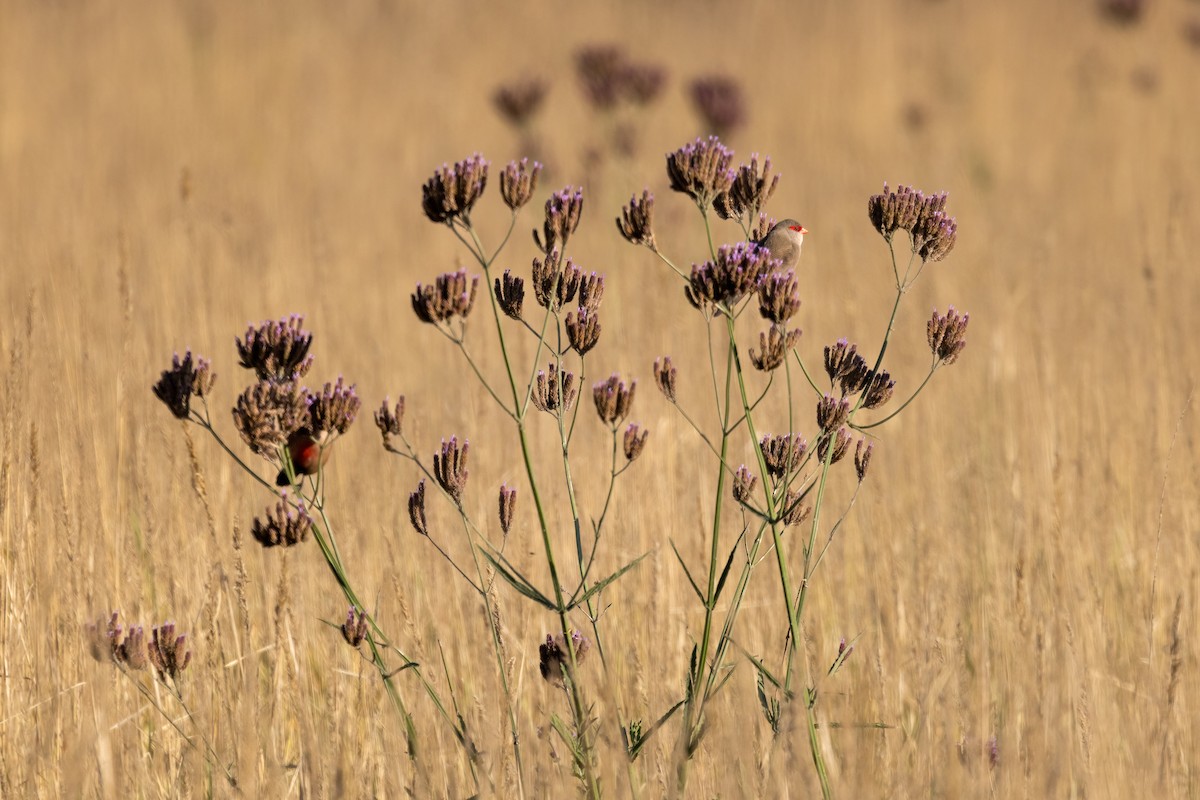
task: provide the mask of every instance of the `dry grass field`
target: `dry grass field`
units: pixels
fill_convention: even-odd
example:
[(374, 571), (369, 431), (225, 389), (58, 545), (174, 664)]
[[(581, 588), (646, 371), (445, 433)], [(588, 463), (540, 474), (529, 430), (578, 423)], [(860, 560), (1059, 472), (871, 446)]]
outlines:
[[(1128, 25), (1102, 15), (1093, 2), (601, 3), (58, 2), (0, 5), (0, 797), (516, 797), (510, 725), (482, 601), (407, 519), (418, 470), (383, 450), (370, 416), (386, 395), (407, 397), (406, 433), (427, 459), (450, 434), (471, 440), (471, 477), (463, 509), (492, 529), (496, 488), (505, 480), (524, 492), (506, 552), (541, 586), (549, 583), (520, 455), (506, 422), (450, 343), (412, 314), (413, 285), (473, 263), (451, 234), (422, 215), (420, 187), (441, 164), (484, 152), (494, 177), (473, 218), (492, 247), (506, 230), (496, 174), (523, 145), (491, 103), (498, 84), (536, 74), (551, 87), (531, 132), (547, 171), (499, 266), (527, 271), (545, 197), (565, 185), (583, 185), (586, 201), (572, 257), (607, 277), (602, 336), (584, 385), (618, 371), (641, 382), (631, 418), (651, 431), (645, 452), (618, 483), (597, 574), (649, 555), (603, 594), (607, 672), (596, 658), (580, 666), (580, 685), (600, 722), (594, 743), (606, 796), (671, 796), (680, 717), (671, 719), (627, 770), (619, 724), (654, 720), (679, 699), (704, 614), (668, 543), (692, 565), (707, 564), (715, 459), (654, 387), (652, 361), (669, 353), (680, 371), (680, 404), (713, 420), (703, 324), (666, 267), (619, 236), (612, 222), (633, 192), (656, 191), (658, 242), (683, 266), (708, 258), (700, 215), (667, 184), (663, 156), (704, 132), (685, 89), (695, 75), (727, 73), (743, 83), (748, 119), (726, 139), (739, 158), (768, 153), (783, 180), (767, 211), (800, 219), (810, 231), (800, 263), (802, 358), (819, 366), (823, 346), (845, 336), (876, 352), (894, 292), (887, 250), (864, 212), (884, 181), (949, 192), (959, 241), (947, 260), (929, 264), (901, 307), (888, 364), (906, 398), (929, 363), (924, 327), (931, 308), (970, 311), (967, 350), (881, 431), (870, 475), (813, 583), (803, 622), (802, 674), (823, 676), (844, 636), (856, 646), (840, 673), (822, 681), (817, 711), (832, 788), (838, 797), (1194, 798), (1200, 796), (1200, 400), (1192, 398), (1200, 360), (1200, 3), (1159, 0)], [(364, 407), (327, 466), (327, 504), (348, 573), (377, 620), (443, 698), (453, 697), (480, 753), (476, 772), (411, 670), (393, 677), (416, 726), (416, 759), (376, 671), (340, 638), (347, 605), (314, 543), (263, 550), (248, 531), (272, 500), (199, 428), (176, 421), (150, 390), (174, 352), (190, 349), (214, 360), (213, 418), (223, 437), (265, 477), (274, 472), (240, 442), (227, 410), (248, 382), (233, 345), (249, 324), (302, 312), (315, 335), (313, 385), (346, 376)], [(687, 798), (819, 796), (802, 710), (774, 741), (756, 699), (754, 666), (733, 648), (734, 675), (709, 709), (709, 729), (688, 769)], [(580, 789), (550, 715), (569, 717), (563, 693), (539, 676), (538, 647), (560, 622), (500, 581), (495, 591), (510, 665), (525, 797), (573, 797)], [(579, 47), (609, 41), (669, 72), (661, 99), (628, 118), (637, 134), (633, 155), (598, 157), (611, 123), (583, 102), (573, 62)], [(119, 610), (123, 624), (175, 622), (193, 656), (178, 684), (190, 718), (163, 682), (92, 659), (84, 626)], [(740, 647), (778, 663), (786, 627), (773, 555), (754, 572), (735, 637)], [(586, 520), (603, 503), (610, 451), (586, 388), (571, 463)], [(574, 550), (553, 424), (536, 414), (530, 429), (560, 554)], [(438, 496), (429, 500), (430, 531), (459, 563), (471, 562), (454, 510)], [(470, 343), (490, 379), (503, 374), (483, 296)], [(827, 499), (830, 521), (850, 498), (852, 467)], [(778, 397), (761, 411), (768, 431), (785, 429)], [(717, 243), (738, 240), (737, 227), (717, 222)], [(800, 429), (814, 428), (808, 399), (797, 409)], [(731, 461), (752, 461), (740, 439)]]

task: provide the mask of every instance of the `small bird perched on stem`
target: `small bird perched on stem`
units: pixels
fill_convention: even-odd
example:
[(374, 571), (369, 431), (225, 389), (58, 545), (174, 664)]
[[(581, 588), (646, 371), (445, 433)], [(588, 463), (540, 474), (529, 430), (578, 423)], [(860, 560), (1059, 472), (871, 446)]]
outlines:
[[(316, 474), (319, 469), (329, 458), (330, 449), (322, 446), (305, 427), (293, 433), (289, 438), (287, 446), (297, 481), (303, 476)], [(290, 485), (286, 467), (278, 473), (276, 480), (276, 486), (286, 487)]]
[(771, 257), (782, 262), (782, 270), (792, 269), (797, 265), (801, 252), (804, 235), (808, 232), (800, 223), (793, 219), (785, 219), (775, 224), (757, 244), (766, 248), (771, 252)]

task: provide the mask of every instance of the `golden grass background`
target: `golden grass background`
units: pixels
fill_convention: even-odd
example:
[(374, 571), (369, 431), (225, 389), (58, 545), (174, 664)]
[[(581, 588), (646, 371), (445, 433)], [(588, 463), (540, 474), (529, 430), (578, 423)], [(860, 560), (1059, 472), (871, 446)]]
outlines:
[[(242, 386), (232, 345), (248, 323), (300, 310), (316, 333), (314, 381), (346, 375), (373, 410), (387, 393), (408, 396), (407, 430), (428, 453), (451, 432), (472, 439), (471, 512), (488, 520), (500, 480), (523, 480), (514, 448), (446, 342), (413, 317), (411, 287), (464, 261), (452, 237), (421, 217), (419, 185), (439, 165), (482, 150), (497, 168), (521, 152), (489, 102), (496, 83), (534, 72), (553, 83), (538, 129), (552, 173), (520, 227), (538, 226), (545, 192), (581, 180), (597, 128), (574, 83), (571, 54), (587, 42), (612, 41), (671, 70), (666, 98), (640, 118), (641, 154), (589, 171), (576, 260), (609, 276), (602, 337), (590, 378), (618, 370), (643, 379), (633, 416), (652, 430), (647, 452), (621, 485), (604, 567), (649, 550), (647, 562), (607, 594), (612, 676), (622, 707), (649, 722), (678, 697), (701, 614), (667, 546), (668, 536), (698, 566), (713, 468), (648, 379), (654, 356), (674, 355), (690, 409), (706, 401), (701, 325), (651, 255), (621, 242), (611, 222), (632, 191), (658, 190), (660, 242), (681, 264), (702, 258), (702, 229), (683, 198), (666, 191), (662, 155), (701, 132), (681, 88), (691, 75), (725, 70), (746, 83), (751, 118), (730, 142), (740, 156), (766, 152), (784, 176), (771, 212), (800, 218), (811, 231), (802, 261), (804, 358), (842, 335), (876, 347), (889, 305), (887, 253), (865, 219), (866, 198), (886, 181), (949, 191), (961, 234), (951, 258), (928, 269), (902, 309), (892, 365), (904, 397), (927, 358), (922, 326), (931, 308), (953, 304), (972, 313), (968, 349), (884, 435), (864, 493), (819, 574), (805, 629), (814, 670), (831, 662), (839, 636), (862, 636), (843, 673), (822, 685), (823, 720), (891, 724), (892, 729), (826, 731), (834, 782), (842, 797), (1194, 797), (1200, 794), (1196, 598), (1200, 548), (1199, 420), (1190, 396), (1199, 362), (1200, 52), (1181, 33), (1200, 5), (1161, 0), (1128, 29), (1103, 20), (1092, 5), (1029, 2), (477, 4), (456, 0), (436, 4), (6, 3), (0, 8), (0, 409), (0, 739), (0, 797), (227, 796), (230, 790), (113, 669), (88, 657), (80, 627), (113, 609), (148, 626), (172, 618), (189, 634), (194, 660), (183, 685), (204, 732), (234, 765), (246, 796), (468, 796), (472, 788), (461, 753), (414, 684), (400, 681), (420, 728), (422, 759), (410, 762), (395, 714), (370, 672), (321, 620), (341, 620), (346, 607), (313, 548), (264, 553), (246, 534), (270, 498), (235, 472), (214, 443), (193, 433), (209, 521), (180, 427), (148, 389), (175, 351), (190, 347), (216, 361), (219, 423), (236, 440), (225, 410)], [(442, 691), (437, 642), (500, 796), (511, 788), (501, 696), (479, 604), (408, 525), (404, 507), (415, 473), (383, 452), (366, 412), (332, 458), (330, 500), (347, 565), (387, 631), (417, 653)], [(753, 695), (753, 669), (740, 663), (692, 769), (689, 797), (810, 796), (816, 788), (801, 732), (771, 746)], [(561, 700), (537, 677), (537, 644), (555, 621), (501, 591), (505, 630), (515, 659), (529, 796), (570, 796), (575, 786), (546, 726)], [(737, 638), (753, 653), (777, 654), (781, 639), (773, 567), (758, 570)], [(583, 500), (595, 508), (605, 461), (599, 427), (583, 419), (578, 447)], [(666, 793), (674, 726), (636, 764), (647, 797)], [(610, 796), (628, 794), (611, 717), (601, 741)], [(535, 570), (536, 535), (527, 501), (514, 534), (518, 556)], [(494, 242), (507, 215), (493, 187), (475, 216)], [(521, 231), (505, 259), (525, 270), (533, 248)], [(446, 508), (431, 517), (450, 548), (459, 541)], [(1000, 763), (990, 770), (983, 748), (994, 734)]]

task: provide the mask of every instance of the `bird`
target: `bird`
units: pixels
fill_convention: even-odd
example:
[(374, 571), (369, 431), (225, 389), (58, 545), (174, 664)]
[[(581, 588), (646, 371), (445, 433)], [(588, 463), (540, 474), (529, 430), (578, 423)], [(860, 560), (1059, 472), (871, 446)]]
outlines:
[[(295, 476), (299, 480), (301, 476), (315, 474), (318, 470), (329, 458), (330, 449), (322, 446), (307, 428), (302, 428), (290, 436), (287, 445)], [(291, 486), (286, 467), (277, 474), (276, 485), (282, 487)]]
[(776, 223), (757, 244), (769, 250), (772, 258), (782, 262), (781, 270), (793, 269), (796, 265), (800, 256), (804, 235), (809, 232), (800, 223), (793, 219), (785, 219)]

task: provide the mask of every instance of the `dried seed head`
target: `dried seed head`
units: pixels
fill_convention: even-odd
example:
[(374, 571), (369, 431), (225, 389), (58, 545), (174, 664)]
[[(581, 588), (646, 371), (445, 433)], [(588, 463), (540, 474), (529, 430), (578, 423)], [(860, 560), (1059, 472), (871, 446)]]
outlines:
[(581, 357), (596, 346), (600, 337), (601, 327), (597, 314), (584, 307), (579, 307), (577, 316), (573, 311), (568, 313), (565, 320), (565, 325), (570, 345)]
[[(842, 427), (837, 430), (832, 457), (829, 463), (834, 465), (844, 458), (848, 451), (852, 436), (846, 427)], [(820, 461), (824, 462), (832, 438), (829, 432), (823, 432), (818, 440), (817, 454)]]
[(604, 276), (595, 272), (585, 274), (581, 272), (581, 276), (578, 289), (578, 303), (581, 308), (585, 308), (593, 313), (597, 312), (603, 297), (605, 285)]
[(914, 251), (926, 262), (936, 262), (944, 259), (955, 245), (957, 234), (957, 223), (955, 218), (948, 217), (941, 211), (936, 211), (928, 217), (922, 220), (920, 227), (913, 232)]
[(517, 496), (517, 490), (514, 488), (509, 488), (506, 483), (500, 487), (499, 494), (499, 519), (502, 531), (507, 536), (510, 530), (514, 515)]
[(341, 626), (341, 630), (344, 640), (352, 647), (357, 649), (366, 637), (368, 630), (368, 618), (365, 612), (351, 605), (348, 612), (346, 620)]
[(251, 531), (253, 537), (265, 548), (280, 546), (293, 546), (306, 540), (313, 522), (302, 502), (295, 503), (295, 507), (289, 502), (286, 491), (281, 493), (280, 500), (274, 507), (266, 510), (264, 519), (254, 518)]
[(572, 631), (569, 640), (565, 640), (561, 633), (555, 636), (547, 635), (545, 642), (539, 646), (539, 669), (543, 679), (558, 687), (564, 686), (564, 677), (570, 677), (571, 661), (571, 653), (573, 652), (576, 666), (581, 665), (590, 649), (590, 641), (580, 631)]
[(641, 429), (637, 423), (630, 423), (626, 428), (623, 441), (623, 451), (627, 461), (631, 462), (637, 459), (641, 455), (648, 437), (648, 430)]
[(119, 612), (114, 612), (106, 622), (102, 619), (95, 623), (87, 624), (87, 630), (91, 655), (98, 661), (110, 660), (133, 670), (143, 670), (147, 664), (144, 631), (140, 625), (131, 625), (126, 632), (118, 622)]
[(469, 451), (469, 442), (464, 441), (460, 448), (456, 436), (452, 436), (449, 441), (442, 440), (440, 453), (434, 454), (433, 473), (440, 486), (460, 505), (468, 476), (467, 464)]
[(752, 364), (760, 371), (772, 371), (783, 364), (788, 352), (798, 346), (799, 340), (802, 332), (798, 329), (789, 331), (781, 325), (772, 325), (768, 332), (760, 334), (760, 349), (757, 353), (751, 348), (748, 352)]
[(616, 372), (607, 379), (593, 385), (593, 396), (596, 409), (601, 421), (614, 428), (628, 415), (635, 393), (637, 383), (633, 380), (627, 387)]
[(422, 322), (436, 324), (444, 322), (456, 316), (465, 320), (473, 308), (479, 283), (479, 276), (471, 278), (469, 284), (466, 269), (451, 273), (444, 273), (436, 277), (434, 286), (424, 286), (418, 283), (411, 298), (414, 311)]
[(952, 305), (945, 315), (939, 315), (935, 308), (931, 318), (927, 324), (927, 336), (929, 345), (937, 363), (949, 365), (955, 362), (966, 345), (965, 335), (969, 320), (969, 313), (958, 314)]
[(232, 412), (235, 426), (246, 443), (255, 453), (272, 461), (278, 461), (280, 456), (279, 450), (287, 443), (292, 434), (309, 423), (308, 391), (294, 382), (283, 383), (272, 380), (263, 380), (254, 386), (248, 388), (240, 395)]
[(575, 401), (578, 391), (575, 385), (575, 375), (566, 369), (560, 370), (559, 365), (553, 362), (548, 365), (548, 369), (537, 373), (535, 389), (532, 395), (532, 401), (539, 410), (556, 415), (569, 410)]
[(803, 461), (808, 447), (806, 440), (799, 433), (789, 433), (784, 435), (767, 435), (762, 437), (760, 444), (768, 472), (775, 479), (781, 479), (791, 472), (797, 469)]
[(636, 106), (650, 105), (659, 95), (666, 81), (666, 70), (657, 64), (628, 62), (624, 64), (620, 72), (621, 95)]
[(784, 324), (797, 314), (800, 307), (799, 289), (794, 270), (790, 269), (782, 273), (768, 273), (761, 281), (758, 289), (760, 313), (766, 319), (780, 325)]
[(874, 442), (869, 442), (865, 439), (859, 439), (856, 444), (854, 460), (855, 468), (859, 483), (863, 481), (868, 470), (874, 448)]
[(757, 478), (743, 463), (735, 473), (732, 488), (733, 496), (739, 503), (746, 504), (751, 500), (754, 490), (757, 484)]
[(171, 368), (162, 372), (159, 380), (153, 387), (154, 394), (170, 409), (173, 415), (180, 419), (188, 419), (190, 411), (190, 400), (192, 396), (205, 397), (210, 393), (215, 380), (215, 374), (211, 369), (211, 362), (205, 358), (196, 356), (194, 360), (190, 349), (181, 359), (177, 353), (173, 356)]
[(161, 680), (165, 681), (169, 677), (173, 682), (177, 682), (180, 675), (191, 662), (191, 652), (185, 649), (186, 634), (175, 636), (175, 626), (173, 622), (166, 622), (160, 627), (153, 628), (152, 640), (148, 649), (149, 659), (154, 666)]
[(405, 408), (405, 396), (400, 396), (394, 407), (389, 407), (389, 398), (385, 397), (382, 406), (375, 414), (375, 422), (381, 433), (386, 449), (391, 449), (391, 437), (400, 435), (402, 430), (402, 424)]
[(655, 359), (653, 370), (656, 383), (663, 394), (672, 403), (676, 403), (676, 382), (677, 372), (669, 355)]
[(343, 379), (340, 375), (336, 384), (326, 383), (320, 395), (314, 395), (309, 398), (309, 420), (308, 429), (315, 439), (327, 441), (333, 434), (344, 435), (356, 417), (362, 402), (355, 392), (355, 385), (345, 386)]
[(569, 257), (563, 266), (560, 251), (556, 247), (545, 255), (545, 259), (533, 259), (531, 274), (535, 297), (539, 305), (552, 311), (556, 311), (572, 301), (577, 293), (582, 277), (582, 271)]
[(848, 371), (857, 355), (857, 346), (842, 337), (835, 344), (824, 347), (824, 366), (831, 383), (835, 383)]
[(634, 195), (628, 204), (622, 210), (622, 216), (616, 220), (618, 229), (623, 237), (632, 244), (644, 246), (653, 251), (657, 250), (653, 229), (654, 196), (648, 189), (643, 192), (641, 199)]
[(740, 84), (730, 76), (722, 75), (713, 75), (695, 79), (690, 86), (690, 93), (693, 104), (707, 130), (719, 136), (726, 136), (745, 122), (745, 102)]
[(849, 399), (844, 397), (836, 398), (826, 393), (818, 403), (817, 410), (817, 423), (821, 430), (826, 433), (842, 426), (848, 421), (851, 404)]
[(718, 249), (716, 262), (709, 261), (693, 266), (686, 294), (693, 306), (701, 309), (708, 305), (717, 305), (731, 310), (744, 296), (758, 290), (761, 281), (769, 270), (771, 262), (769, 250), (751, 242), (741, 242), (733, 245), (723, 245)]
[(612, 108), (616, 103), (621, 93), (625, 60), (623, 51), (615, 45), (594, 45), (579, 49), (575, 56), (576, 68), (585, 97), (594, 108), (604, 110)]
[(542, 164), (536, 161), (531, 164), (527, 158), (523, 158), (520, 162), (510, 161), (502, 173), (500, 179), (501, 195), (505, 203), (511, 210), (516, 211), (528, 204), (537, 186), (538, 179), (543, 168)]
[(938, 261), (944, 258), (955, 245), (957, 226), (956, 220), (945, 213), (948, 193), (942, 192), (927, 196), (923, 192), (901, 185), (896, 192), (891, 192), (885, 182), (883, 193), (870, 197), (868, 203), (868, 215), (872, 224), (889, 243), (898, 229), (909, 232), (913, 252), (919, 255), (923, 261)]
[(812, 506), (803, 503), (803, 499), (806, 493), (799, 490), (789, 490), (786, 495), (783, 512), (781, 519), (785, 525), (791, 526), (798, 525), (804, 522), (812, 512)]
[(736, 174), (730, 167), (734, 153), (722, 144), (717, 136), (711, 136), (707, 139), (699, 138), (667, 156), (667, 170), (672, 190), (684, 193), (691, 196), (703, 213), (708, 209), (715, 199), (729, 190)]
[(878, 408), (885, 404), (893, 395), (896, 383), (887, 371), (881, 371), (871, 377), (863, 391), (863, 407), (870, 409)]
[(470, 212), (486, 188), (489, 163), (478, 153), (451, 166), (444, 165), (422, 186), (422, 207), (427, 217), (433, 222), (451, 224), (458, 221), (468, 225)]
[(410, 520), (414, 528), (420, 535), (429, 536), (425, 510), (425, 480), (421, 479), (416, 490), (409, 494), (408, 505)]
[(505, 270), (502, 277), (495, 278), (494, 288), (497, 302), (504, 314), (513, 320), (521, 320), (524, 296), (524, 281), (521, 277), (512, 275), (511, 270)]
[(744, 216), (748, 219), (753, 219), (758, 216), (775, 191), (779, 181), (779, 175), (770, 176), (771, 164), (769, 157), (765, 158), (760, 172), (758, 161), (758, 153), (752, 154), (750, 163), (740, 166), (729, 191), (720, 197), (714, 204), (714, 208), (722, 219), (740, 219)]
[(753, 241), (758, 242), (763, 241), (777, 222), (774, 218), (769, 217), (764, 213), (759, 213), (757, 223), (750, 231), (749, 239)]
[(551, 195), (545, 206), (545, 219), (543, 227), (544, 240), (538, 236), (537, 230), (533, 232), (535, 242), (544, 255), (555, 249), (564, 249), (570, 237), (576, 230), (580, 222), (583, 202), (582, 189), (568, 187)]
[(303, 315), (294, 314), (277, 321), (263, 321), (258, 327), (248, 326), (244, 339), (235, 339), (241, 366), (254, 371), (260, 380), (289, 381), (305, 376), (313, 364), (313, 358), (309, 355), (313, 334), (303, 328), (304, 319)]
[(525, 78), (497, 87), (492, 97), (494, 105), (502, 116), (511, 124), (518, 128), (524, 128), (541, 106), (546, 93), (546, 83), (536, 78)]

